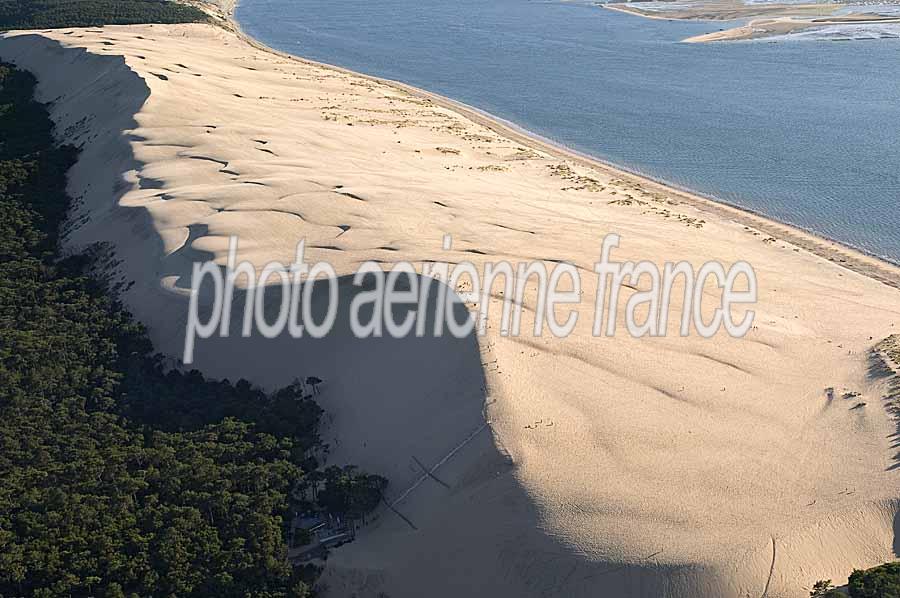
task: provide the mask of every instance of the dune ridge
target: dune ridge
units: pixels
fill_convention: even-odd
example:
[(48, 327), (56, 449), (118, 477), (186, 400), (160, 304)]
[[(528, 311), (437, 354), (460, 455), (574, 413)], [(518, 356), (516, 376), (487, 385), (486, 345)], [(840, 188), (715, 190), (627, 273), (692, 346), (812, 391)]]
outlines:
[[(123, 297), (161, 350), (176, 357), (182, 349), (191, 263), (205, 258), (224, 264), (228, 235), (241, 236), (240, 257), (261, 266), (272, 259), (291, 261), (296, 241), (305, 237), (310, 259), (328, 259), (345, 281), (361, 261), (567, 260), (590, 272), (604, 234), (617, 231), (624, 239), (615, 259), (750, 261), (761, 284), (756, 326), (747, 338), (593, 338), (589, 300), (577, 306), (580, 321), (570, 338), (504, 338), (492, 326), (486, 337), (451, 340), (356, 342), (345, 329), (318, 343), (252, 338), (209, 339), (197, 345), (198, 367), (212, 376), (245, 377), (270, 388), (310, 373), (326, 379), (321, 401), (333, 420), (327, 432), (336, 460), (359, 463), (392, 479), (388, 500), (407, 520), (385, 509), (356, 541), (331, 555), (324, 579), (333, 595), (454, 596), (460, 594), (511, 596), (804, 596), (806, 585), (893, 557), (898, 492), (890, 377), (878, 373), (872, 352), (900, 320), (897, 268), (799, 231), (569, 155), (460, 108), (388, 83), (264, 51), (223, 29), (206, 25), (112, 27), (7, 34), (0, 42), (0, 56), (34, 72), (62, 136), (84, 146), (69, 183), (78, 204), (70, 216), (69, 248), (105, 240), (115, 249), (120, 277), (131, 285)], [(425, 480), (417, 461), (430, 466), (448, 487)], [(445, 232), (455, 239), (451, 252), (440, 250)], [(588, 277), (582, 295), (596, 292)]]

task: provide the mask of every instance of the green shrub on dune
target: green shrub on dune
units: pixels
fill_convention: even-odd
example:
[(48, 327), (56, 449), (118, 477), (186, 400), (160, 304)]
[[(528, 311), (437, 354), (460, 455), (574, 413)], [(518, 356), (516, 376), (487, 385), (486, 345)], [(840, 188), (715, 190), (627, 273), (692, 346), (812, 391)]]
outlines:
[(845, 594), (834, 587), (830, 580), (822, 580), (815, 583), (810, 593), (810, 598), (846, 598), (846, 594)]

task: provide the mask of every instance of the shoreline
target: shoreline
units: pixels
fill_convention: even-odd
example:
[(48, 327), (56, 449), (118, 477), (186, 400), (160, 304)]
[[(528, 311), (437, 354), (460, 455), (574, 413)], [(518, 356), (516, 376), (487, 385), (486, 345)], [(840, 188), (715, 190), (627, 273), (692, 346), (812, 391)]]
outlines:
[[(621, 6), (616, 3), (602, 3), (602, 8), (630, 15), (656, 20), (663, 20), (667, 21), (682, 20), (674, 17), (649, 14), (640, 12)], [(694, 19), (692, 20), (703, 22), (709, 20), (703, 19)]]
[(855, 19), (848, 19), (844, 17), (811, 19), (803, 19), (790, 16), (754, 19), (747, 24), (729, 29), (690, 37), (681, 41), (685, 43), (744, 42), (771, 40), (776, 41), (790, 35), (816, 29), (822, 27), (859, 26), (874, 25), (893, 25), (900, 24), (900, 18)]
[(543, 137), (511, 122), (450, 98), (398, 81), (355, 71), (341, 66), (324, 63), (278, 50), (251, 36), (243, 30), (234, 15), (239, 0), (224, 0), (223, 5), (216, 5), (225, 24), (244, 42), (255, 48), (290, 60), (358, 77), (401, 90), (415, 97), (432, 101), (437, 105), (457, 112), (465, 118), (515, 142), (558, 158), (645, 186), (651, 191), (668, 194), (677, 201), (714, 215), (725, 218), (791, 244), (847, 269), (892, 287), (900, 289), (900, 265), (844, 242), (829, 238), (791, 223), (781, 221), (769, 216), (677, 185), (603, 160)]
[[(713, 5), (708, 6), (709, 12), (699, 11), (705, 5), (699, 2), (691, 9), (681, 9), (668, 12), (662, 11), (658, 14), (642, 9), (634, 3), (609, 3), (601, 5), (607, 9), (648, 19), (671, 21), (688, 21), (700, 23), (742, 23), (729, 28), (684, 38), (681, 43), (701, 43), (749, 41), (772, 39), (818, 27), (849, 25), (888, 25), (900, 23), (900, 18), (892, 16), (860, 13), (846, 15), (834, 14), (843, 4), (827, 4), (771, 5), (772, 10), (745, 10), (743, 15), (733, 12), (717, 12)], [(830, 8), (832, 13), (824, 12), (825, 8)]]

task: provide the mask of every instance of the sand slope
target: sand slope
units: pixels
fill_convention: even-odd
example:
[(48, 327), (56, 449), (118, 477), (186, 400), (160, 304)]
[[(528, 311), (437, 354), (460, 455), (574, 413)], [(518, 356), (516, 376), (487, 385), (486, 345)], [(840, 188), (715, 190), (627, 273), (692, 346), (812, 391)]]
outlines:
[[(590, 272), (604, 234), (617, 231), (624, 241), (616, 259), (750, 261), (761, 283), (756, 327), (747, 338), (592, 339), (590, 301), (583, 302), (576, 333), (568, 339), (502, 338), (493, 327), (484, 338), (354, 341), (345, 324), (323, 341), (214, 338), (197, 345), (197, 365), (210, 375), (250, 379), (269, 388), (312, 373), (326, 380), (321, 401), (334, 419), (327, 431), (335, 462), (352, 461), (391, 477), (390, 500), (416, 528), (385, 509), (359, 540), (332, 555), (325, 578), (334, 596), (457, 596), (464, 592), (477, 596), (805, 596), (805, 585), (892, 558), (899, 487), (892, 444), (897, 427), (883, 398), (888, 384), (870, 351), (900, 325), (900, 291), (834, 262), (840, 260), (897, 284), (897, 270), (804, 234), (692, 198), (510, 138), (426, 97), (362, 77), (266, 53), (221, 29), (202, 24), (67, 30), (9, 35), (0, 40), (0, 56), (35, 72), (61, 132), (85, 146), (69, 185), (79, 204), (71, 215), (70, 248), (101, 240), (114, 245), (122, 278), (135, 283), (124, 297), (162, 351), (178, 356), (182, 350), (191, 262), (210, 258), (224, 264), (228, 235), (240, 234), (242, 259), (291, 261), (297, 239), (306, 238), (310, 259), (327, 259), (345, 276), (365, 260), (567, 260)], [(415, 459), (432, 467), (449, 489), (424, 477)], [(453, 251), (441, 251), (443, 234), (453, 233)], [(584, 297), (594, 296), (593, 278), (585, 275)]]

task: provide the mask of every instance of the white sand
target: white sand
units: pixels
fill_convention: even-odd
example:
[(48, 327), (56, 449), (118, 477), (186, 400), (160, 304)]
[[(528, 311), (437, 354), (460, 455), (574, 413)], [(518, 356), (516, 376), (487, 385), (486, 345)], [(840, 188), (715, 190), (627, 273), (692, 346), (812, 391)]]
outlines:
[[(577, 332), (567, 340), (499, 337), (494, 328), (482, 339), (354, 342), (344, 326), (323, 342), (224, 338), (199, 343), (196, 364), (211, 376), (243, 377), (270, 388), (309, 374), (326, 379), (321, 403), (333, 418), (325, 436), (334, 443), (334, 462), (354, 462), (390, 477), (392, 501), (416, 485), (396, 506), (418, 529), (384, 509), (357, 541), (333, 553), (324, 576), (332, 596), (470, 596), (801, 597), (816, 578), (842, 579), (853, 569), (892, 559), (898, 486), (893, 443), (896, 427), (882, 400), (886, 381), (870, 376), (872, 346), (900, 326), (900, 291), (873, 279), (900, 280), (896, 269), (790, 229), (614, 172), (495, 131), (435, 102), (377, 81), (267, 53), (218, 28), (199, 24), (63, 30), (0, 39), (0, 55), (36, 72), (60, 131), (85, 146), (69, 187), (80, 203), (71, 216), (70, 248), (104, 240), (114, 245), (123, 279), (135, 282), (124, 298), (163, 352), (181, 355), (191, 263), (209, 256), (224, 264), (227, 235), (241, 235), (241, 256), (261, 265), (274, 258), (290, 262), (296, 241), (306, 237), (310, 259), (329, 259), (343, 276), (369, 260), (569, 260), (590, 271), (604, 234), (617, 231), (624, 238), (617, 259), (750, 261), (761, 283), (756, 328), (747, 338), (592, 339), (590, 301), (583, 302)], [(451, 489), (422, 478), (413, 458), (434, 466), (462, 444), (436, 473)], [(592, 180), (565, 180), (548, 168), (562, 163)], [(440, 251), (444, 233), (453, 233), (454, 251)], [(858, 400), (841, 399), (848, 390), (862, 393)], [(837, 388), (838, 398), (828, 401), (825, 387)]]

